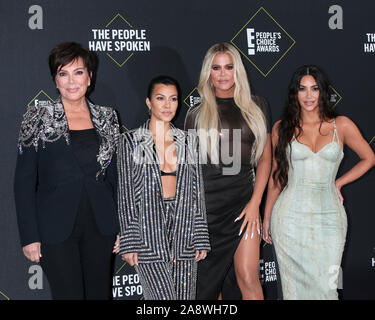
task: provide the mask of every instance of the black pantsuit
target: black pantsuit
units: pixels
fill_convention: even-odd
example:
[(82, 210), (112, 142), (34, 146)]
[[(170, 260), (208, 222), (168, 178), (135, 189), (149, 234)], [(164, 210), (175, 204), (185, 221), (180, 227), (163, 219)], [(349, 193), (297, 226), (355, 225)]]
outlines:
[(85, 130), (69, 131), (63, 105), (59, 99), (54, 103), (50, 103), (36, 107), (30, 106), (22, 122), (18, 147), (20, 152), (18, 156), (15, 177), (15, 197), (20, 237), (22, 247), (37, 241), (41, 243), (41, 264), (48, 278), (54, 299), (106, 299), (110, 297), (112, 263), (113, 257), (112, 252), (116, 234), (120, 231), (116, 207), (116, 161), (115, 152), (119, 130), (116, 114), (112, 108), (93, 105), (88, 101), (88, 106), (94, 128)]
[(42, 244), (41, 249), (42, 255), (40, 263), (49, 281), (52, 293), (53, 299), (100, 299), (105, 300), (110, 298), (111, 292), (112, 278), (114, 257), (112, 253), (113, 245), (115, 241), (115, 236), (105, 236), (100, 233), (96, 224), (88, 198), (85, 190), (83, 190), (80, 204), (73, 231), (69, 238), (58, 244)]

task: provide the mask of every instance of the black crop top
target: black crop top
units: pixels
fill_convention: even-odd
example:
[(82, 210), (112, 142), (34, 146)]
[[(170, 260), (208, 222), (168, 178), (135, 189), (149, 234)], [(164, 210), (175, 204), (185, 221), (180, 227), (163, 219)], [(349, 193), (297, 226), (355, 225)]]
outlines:
[(161, 170), (160, 169), (161, 175), (162, 176), (176, 176), (176, 171), (170, 172), (165, 172)]

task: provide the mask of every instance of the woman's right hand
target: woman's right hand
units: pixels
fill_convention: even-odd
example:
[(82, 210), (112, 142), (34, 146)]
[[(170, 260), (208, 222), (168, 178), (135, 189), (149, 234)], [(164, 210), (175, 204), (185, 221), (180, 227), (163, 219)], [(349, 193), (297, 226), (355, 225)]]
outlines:
[(39, 242), (35, 242), (25, 246), (22, 248), (23, 252), (27, 259), (28, 259), (33, 262), (39, 263), (41, 255), (41, 243)]
[(131, 266), (137, 265), (138, 267), (138, 253), (127, 253), (122, 255), (123, 260), (124, 260)]
[(264, 241), (268, 243), (268, 244), (272, 244), (272, 240), (270, 232), (270, 219), (265, 219), (263, 222), (263, 234), (262, 236)]

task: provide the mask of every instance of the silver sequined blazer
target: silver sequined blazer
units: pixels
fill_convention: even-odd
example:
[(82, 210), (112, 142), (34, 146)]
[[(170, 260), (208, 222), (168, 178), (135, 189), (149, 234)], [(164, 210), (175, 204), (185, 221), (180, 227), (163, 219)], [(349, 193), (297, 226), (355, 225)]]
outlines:
[(120, 254), (138, 252), (138, 261), (142, 263), (165, 262), (176, 260), (185, 260), (194, 259), (196, 250), (210, 250), (204, 196), (203, 182), (199, 160), (199, 149), (197, 136), (178, 129), (171, 125), (173, 133), (177, 156), (177, 166), (176, 206), (173, 235), (172, 250), (168, 244), (167, 233), (164, 216), (164, 206), (159, 162), (152, 135), (149, 130), (149, 120), (144, 125), (137, 129), (124, 133), (120, 136), (118, 148), (118, 208), (120, 224)]

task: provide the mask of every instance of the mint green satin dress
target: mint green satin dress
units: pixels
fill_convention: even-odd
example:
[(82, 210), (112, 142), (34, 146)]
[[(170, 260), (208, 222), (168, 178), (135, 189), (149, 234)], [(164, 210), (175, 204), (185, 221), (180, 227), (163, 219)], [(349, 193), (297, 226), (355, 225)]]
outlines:
[(335, 184), (336, 175), (343, 156), (343, 152), (339, 141), (335, 122), (332, 141), (315, 153), (307, 146), (294, 139), (291, 143), (291, 154), (288, 146), (287, 153), (290, 157), (289, 163), (288, 184), (278, 197), (271, 214), (271, 234), (274, 245), (279, 266), (283, 296), (284, 300), (313, 300), (317, 299), (332, 300), (338, 299), (336, 287), (336, 282), (344, 248), (347, 229), (347, 220), (345, 210), (339, 199)]

